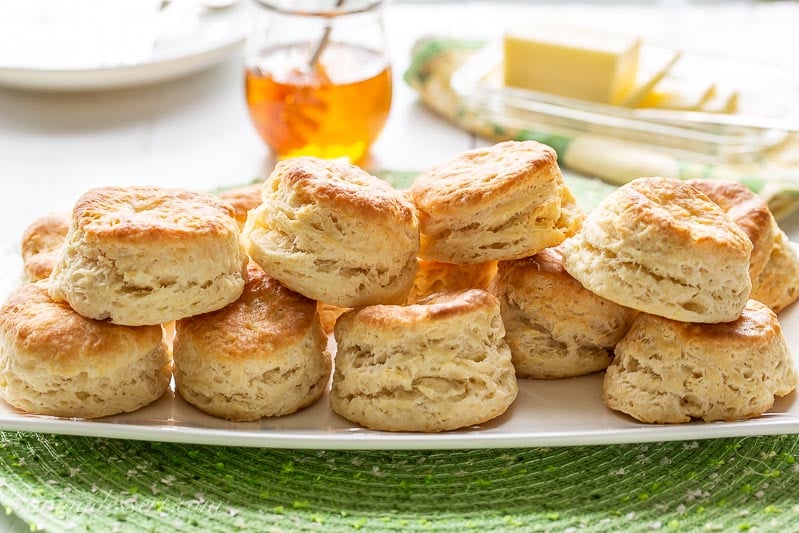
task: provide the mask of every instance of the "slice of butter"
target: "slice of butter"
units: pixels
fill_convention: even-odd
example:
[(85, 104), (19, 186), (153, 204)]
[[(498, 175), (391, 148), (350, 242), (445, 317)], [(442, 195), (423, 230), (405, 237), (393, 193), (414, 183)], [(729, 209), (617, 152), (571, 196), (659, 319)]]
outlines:
[(640, 45), (640, 39), (597, 30), (556, 24), (539, 23), (508, 31), (504, 37), (504, 81), (507, 86), (518, 87), (567, 97), (612, 104), (618, 104), (631, 92), (635, 85)]
[(716, 93), (716, 87), (715, 83), (707, 81), (672, 77), (666, 76), (639, 102), (638, 107), (691, 111), (699, 111), (704, 104), (711, 100)]
[(732, 114), (737, 113), (739, 97), (739, 92), (729, 87), (722, 86), (718, 86), (714, 96), (700, 106), (700, 111), (710, 113), (721, 113)]
[(639, 55), (638, 70), (633, 90), (625, 97), (621, 104), (630, 107), (636, 107), (668, 73), (671, 68), (681, 56), (681, 52), (667, 48), (651, 46), (642, 46)]

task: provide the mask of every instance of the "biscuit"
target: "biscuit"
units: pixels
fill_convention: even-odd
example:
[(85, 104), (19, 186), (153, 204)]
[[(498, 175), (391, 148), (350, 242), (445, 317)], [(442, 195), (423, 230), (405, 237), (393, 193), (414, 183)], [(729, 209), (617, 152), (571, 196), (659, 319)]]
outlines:
[(423, 298), (445, 290), (459, 290), (472, 288), (487, 289), (497, 270), (497, 261), (467, 265), (457, 265), (419, 259), (419, 269), (416, 275), (407, 300), (407, 304), (412, 304)]
[(158, 324), (218, 309), (237, 299), (243, 288), (247, 257), (239, 238), (240, 234), (230, 205), (211, 195), (182, 190), (141, 187), (110, 187), (91, 190), (82, 196), (75, 205), (69, 232), (50, 279), (50, 293), (54, 300), (65, 300), (79, 313), (87, 317), (124, 325), (141, 325)]
[(578, 230), (584, 216), (565, 184), (558, 165), (555, 151), (548, 146), (532, 141), (507, 141), (488, 147), (464, 152), (450, 161), (430, 169), (418, 176), (411, 187), (413, 198), (419, 211), (422, 239), (420, 257), (428, 260), (458, 264), (472, 264), (498, 260), (509, 260), (530, 256), (541, 250), (558, 244)]
[(248, 280), (242, 295), (237, 301), (215, 312), (183, 319), (177, 322), (173, 349), (177, 390), (184, 399), (206, 413), (233, 420), (248, 421), (264, 417), (287, 415), (315, 402), (325, 390), (331, 372), (331, 358), (326, 349), (327, 343), (316, 313), (316, 303), (282, 286), (278, 281), (268, 277), (257, 264), (251, 263), (248, 269)]
[(799, 254), (785, 233), (777, 227), (775, 223), (776, 238), (767, 262), (764, 269), (753, 283), (752, 298), (766, 304), (775, 312), (779, 312), (799, 298)]
[(600, 297), (587, 290), (563, 269), (562, 256), (558, 248), (549, 248), (529, 258), (501, 262), (490, 291), (500, 300), (502, 316), (506, 331), (506, 340), (511, 350), (513, 363), (518, 377), (545, 379), (579, 376), (605, 369), (613, 358), (615, 345), (624, 337), (637, 312)]
[(343, 314), (352, 308), (343, 308), (334, 306), (320, 302), (317, 302), (317, 312), (319, 316), (323, 331), (327, 334), (332, 334), (337, 319)]
[(753, 244), (750, 260), (749, 276), (753, 284), (765, 267), (771, 253), (778, 229), (773, 216), (766, 202), (742, 183), (723, 180), (696, 179), (685, 182), (704, 193), (726, 213), (743, 231)]
[(21, 252), (23, 260), (26, 280), (32, 282), (48, 278), (52, 271), (60, 248), (64, 243), (69, 227), (69, 215), (59, 213), (47, 215), (37, 219), (24, 232), (21, 244)]
[(233, 206), (235, 213), (235, 217), (241, 231), (246, 223), (248, 212), (261, 204), (261, 194), (262, 184), (258, 183), (252, 185), (225, 190), (219, 194), (219, 197)]
[(300, 157), (279, 162), (263, 187), (261, 206), (250, 211), (244, 233), (247, 249), (252, 258), (270, 275), (291, 289), (310, 298), (338, 307), (354, 307), (383, 303), (401, 303), (405, 301), (417, 269), (416, 259), (419, 246), (418, 219), (413, 205), (387, 183), (352, 165), (310, 157)]
[(438, 432), (479, 424), (500, 416), (511, 404), (517, 395), (517, 384), (509, 350), (505, 342), (498, 301), (485, 290), (472, 289), (463, 291), (443, 292), (409, 306), (374, 306), (350, 311), (336, 322), (335, 335), (338, 347), (330, 401), (332, 410), (351, 421), (377, 430)]
[(172, 354), (172, 346), (174, 339), (175, 333), (176, 321), (170, 321), (161, 325), (163, 329), (164, 338), (170, 355)]
[(641, 311), (685, 322), (717, 323), (735, 320), (740, 314), (750, 294), (751, 284), (748, 273), (752, 244), (746, 235), (721, 209), (705, 195), (681, 180), (665, 178), (638, 178), (621, 187), (601, 202), (589, 216), (580, 232), (563, 244), (564, 268), (587, 289), (615, 303)]
[(737, 321), (719, 324), (689, 324), (644, 314), (638, 316), (627, 335), (616, 347), (616, 357), (606, 372), (603, 388), (604, 401), (609, 408), (624, 412), (643, 422), (654, 423), (684, 423), (695, 417), (705, 421), (732, 420), (759, 416), (773, 406), (774, 396), (785, 396), (795, 389), (798, 380), (795, 365), (775, 314), (760, 302), (750, 300)]
[(164, 393), (171, 378), (170, 361), (160, 326), (128, 327), (91, 320), (76, 313), (65, 303), (54, 302), (48, 295), (46, 280), (20, 287), (0, 310), (0, 395), (6, 402), (23, 411), (50, 416), (93, 418), (133, 411), (154, 401)]

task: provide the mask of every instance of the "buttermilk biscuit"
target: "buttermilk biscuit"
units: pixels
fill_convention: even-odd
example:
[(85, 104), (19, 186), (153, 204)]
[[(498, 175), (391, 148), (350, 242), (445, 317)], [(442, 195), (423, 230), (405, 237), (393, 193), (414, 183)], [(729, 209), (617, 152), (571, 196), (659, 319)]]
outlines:
[(317, 302), (317, 312), (319, 316), (323, 331), (327, 334), (332, 333), (337, 320), (341, 315), (350, 310), (350, 308), (343, 308), (334, 306), (321, 302)]
[(612, 360), (614, 348), (628, 330), (636, 312), (591, 293), (563, 269), (561, 252), (556, 248), (549, 248), (529, 258), (501, 262), (490, 291), (500, 300), (502, 316), (506, 331), (506, 341), (510, 347), (517, 376), (542, 379), (572, 377), (595, 372), (606, 368)]
[(235, 217), (241, 231), (246, 222), (248, 212), (261, 204), (261, 195), (262, 183), (227, 190), (220, 193), (219, 197), (232, 205), (235, 212)]
[(407, 304), (412, 304), (425, 297), (446, 290), (459, 290), (472, 288), (487, 289), (497, 270), (497, 261), (467, 265), (459, 265), (419, 259), (419, 269), (416, 275), (407, 300)]
[(771, 253), (778, 229), (773, 216), (766, 202), (742, 183), (722, 180), (706, 180), (696, 179), (685, 182), (704, 193), (726, 213), (743, 231), (753, 244), (750, 260), (749, 276), (753, 284), (765, 267)]
[(56, 300), (65, 300), (79, 313), (87, 317), (125, 325), (158, 324), (218, 309), (237, 299), (243, 288), (247, 257), (239, 239), (239, 231), (230, 205), (209, 194), (152, 187), (110, 187), (91, 190), (78, 200), (73, 211), (70, 229), (50, 279), (50, 294)]
[(750, 260), (750, 277), (752, 284), (751, 298), (762, 302), (777, 313), (799, 298), (799, 256), (786, 235), (779, 227), (765, 201), (741, 183), (718, 180), (689, 180), (689, 184), (703, 192), (723, 209), (733, 221), (737, 223), (753, 243), (753, 248)]
[(445, 431), (482, 423), (501, 415), (511, 404), (517, 393), (517, 385), (509, 349), (503, 339), (504, 331), (496, 298), (482, 290), (474, 290), (443, 292), (409, 306), (374, 306), (350, 311), (337, 321), (335, 333), (338, 348), (330, 400), (332, 409), (345, 418), (369, 428), (392, 431)]
[(573, 238), (566, 241), (563, 247), (565, 269), (589, 290), (613, 302), (641, 311), (685, 322), (715, 323), (736, 320), (750, 295), (751, 283), (748, 274), (752, 243), (736, 224), (714, 203), (705, 195), (681, 180), (664, 178), (639, 178), (623, 186), (608, 197), (590, 214), (581, 231)]
[(59, 250), (65, 240), (69, 227), (69, 216), (65, 214), (50, 214), (37, 219), (26, 229), (21, 242), (21, 250), (24, 266), (26, 280), (32, 282), (48, 278), (52, 271)]
[(795, 301), (799, 298), (799, 256), (796, 249), (782, 230), (777, 227), (775, 222), (776, 237), (767, 263), (764, 269), (753, 283), (752, 298), (762, 302), (777, 313)]
[(419, 210), (422, 238), (421, 257), (428, 260), (459, 264), (470, 264), (521, 258), (558, 244), (576, 232), (582, 222), (583, 214), (564, 182), (558, 165), (555, 151), (548, 146), (532, 141), (508, 141), (489, 147), (468, 151), (448, 162), (426, 171), (417, 178), (412, 187), (413, 199)]
[(88, 319), (74, 312), (67, 304), (52, 301), (48, 294), (46, 281), (21, 286), (0, 310), (0, 395), (6, 402), (23, 411), (51, 416), (94, 418), (132, 411), (148, 404), (161, 396), (168, 386), (171, 376), (170, 361), (160, 326), (126, 327)]
[(331, 359), (326, 350), (327, 340), (322, 331), (316, 312), (315, 302), (289, 290), (263, 272), (257, 265), (251, 263), (248, 272), (248, 280), (242, 295), (237, 301), (218, 311), (177, 321), (174, 349), (175, 377), (177, 390), (183, 398), (203, 411), (223, 418), (245, 421), (290, 414), (316, 401), (325, 389), (331, 371)]
[(310, 298), (339, 307), (354, 307), (382, 303), (404, 303), (417, 269), (416, 257), (419, 245), (418, 219), (413, 205), (387, 183), (352, 165), (309, 157), (300, 157), (279, 162), (263, 187), (261, 206), (250, 211), (244, 232), (248, 253), (271, 276), (293, 290)]
[(785, 396), (795, 389), (798, 380), (795, 365), (775, 314), (760, 302), (750, 299), (737, 321), (720, 324), (689, 324), (644, 314), (636, 319), (627, 335), (616, 347), (616, 356), (605, 375), (603, 391), (605, 404), (612, 409), (624, 412), (643, 422), (656, 423), (682, 423), (696, 417), (706, 421), (739, 419), (759, 416), (773, 406), (774, 396)]

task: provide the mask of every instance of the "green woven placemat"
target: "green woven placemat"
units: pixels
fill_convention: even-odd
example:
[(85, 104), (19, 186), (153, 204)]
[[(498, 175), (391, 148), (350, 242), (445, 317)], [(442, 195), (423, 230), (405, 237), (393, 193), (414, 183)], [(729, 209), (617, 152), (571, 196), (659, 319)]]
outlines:
[(342, 452), (217, 447), (41, 435), (25, 433), (0, 433), (0, 492), (4, 506), (37, 528), (55, 531), (228, 531), (238, 529), (265, 531), (324, 530), (404, 531), (409, 530), (483, 531), (496, 530), (551, 531), (745, 530), (749, 529), (799, 531), (799, 436), (787, 436), (591, 447), (513, 449), (509, 450)]

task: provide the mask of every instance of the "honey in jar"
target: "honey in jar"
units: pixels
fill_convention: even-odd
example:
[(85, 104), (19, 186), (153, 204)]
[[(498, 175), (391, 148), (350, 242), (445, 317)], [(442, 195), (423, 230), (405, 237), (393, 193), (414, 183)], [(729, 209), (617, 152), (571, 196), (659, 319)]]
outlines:
[(280, 158), (309, 155), (327, 158), (346, 158), (356, 162), (363, 157), (382, 129), (389, 114), (392, 90), (391, 71), (384, 55), (356, 45), (330, 42), (314, 65), (309, 64), (310, 49), (315, 43), (299, 43), (276, 46), (261, 53), (257, 62), (246, 69), (246, 96), (250, 115), (259, 134)]

